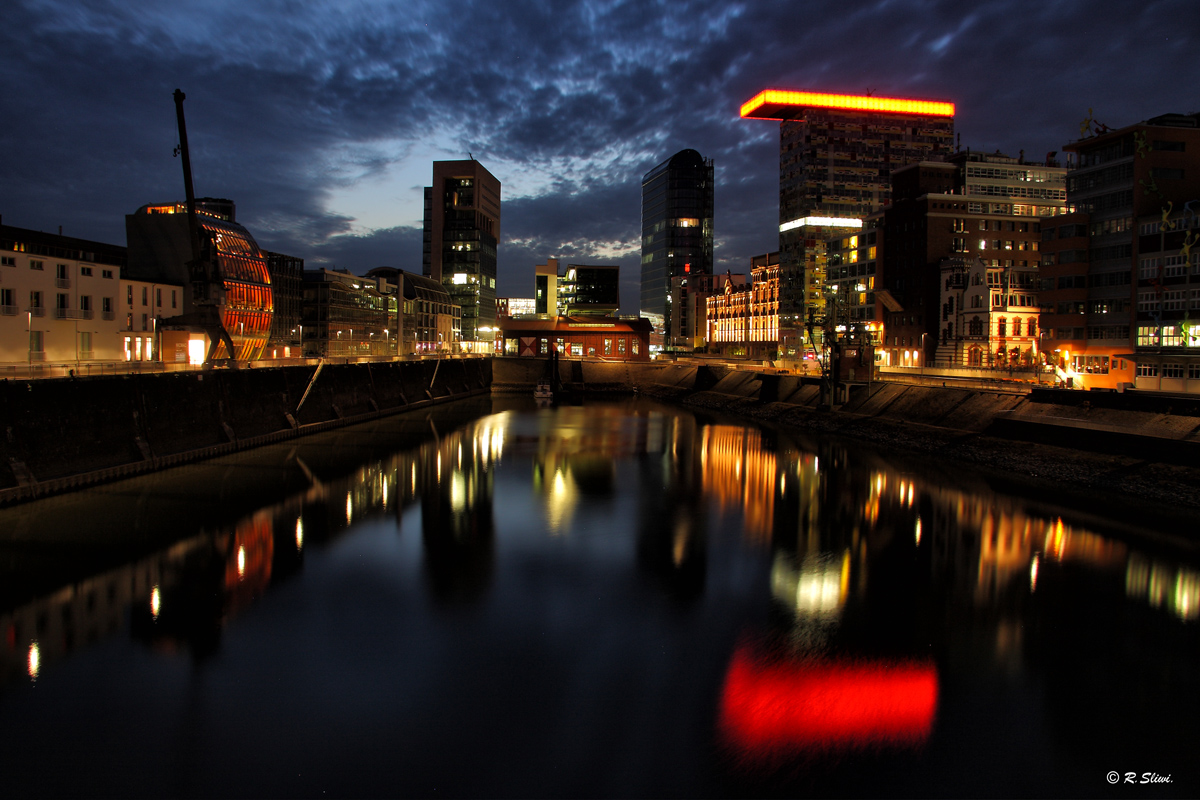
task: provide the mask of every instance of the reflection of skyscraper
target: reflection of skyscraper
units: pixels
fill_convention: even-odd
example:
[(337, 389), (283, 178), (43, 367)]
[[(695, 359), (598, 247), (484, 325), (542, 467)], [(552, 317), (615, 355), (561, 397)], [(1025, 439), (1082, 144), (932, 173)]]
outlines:
[[(681, 600), (692, 600), (703, 592), (707, 575), (707, 506), (696, 499), (704, 495), (699, 485), (695, 419), (676, 416), (661, 420), (647, 419), (647, 429), (661, 425), (660, 431), (647, 430), (647, 453), (638, 461), (639, 479), (642, 489), (639, 498), (637, 550), (639, 566), (656, 577), (658, 583), (671, 595)], [(672, 459), (656, 457), (659, 452), (672, 454)]]
[(483, 424), (467, 430), (458, 431), (424, 447), (421, 453), (423, 485), (421, 489), (422, 535), (425, 551), (425, 566), (431, 592), (436, 599), (448, 602), (476, 600), (483, 594), (491, 580), (494, 554), (493, 471), (485, 468), (488, 460), (498, 455), (493, 438), (488, 435)]
[(712, 159), (705, 159), (695, 150), (685, 149), (648, 171), (642, 180), (642, 220), (641, 313), (655, 321), (656, 326), (669, 324), (670, 316), (669, 302), (672, 278), (688, 274), (711, 275), (713, 262), (713, 193), (714, 171)]

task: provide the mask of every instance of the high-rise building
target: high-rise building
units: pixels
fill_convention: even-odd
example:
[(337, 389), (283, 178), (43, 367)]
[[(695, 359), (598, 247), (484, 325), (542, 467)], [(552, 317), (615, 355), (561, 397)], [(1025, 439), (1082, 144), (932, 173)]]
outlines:
[(664, 331), (664, 341), (670, 343), (672, 334), (669, 329), (672, 317), (670, 306), (671, 278), (689, 274), (711, 275), (713, 266), (713, 217), (714, 171), (713, 162), (691, 149), (684, 149), (645, 173), (642, 182), (642, 246), (640, 312)]
[(500, 235), (501, 182), (476, 160), (462, 161), (438, 161), (433, 163), (433, 185), (425, 188), (423, 263), (424, 274), (444, 285), (454, 300), (462, 309), (461, 319), (463, 347), (475, 350), (479, 341), (490, 351), (496, 320), (497, 245)]
[[(1074, 383), (1089, 388), (1119, 388), (1131, 384), (1140, 389), (1200, 392), (1200, 325), (1190, 321), (1190, 313), (1200, 309), (1200, 257), (1190, 251), (1200, 236), (1196, 205), (1200, 205), (1200, 114), (1166, 114), (1115, 130), (1086, 120), (1081, 127), (1083, 137), (1063, 148), (1077, 157), (1067, 179), (1068, 202), (1087, 215), (1087, 283), (1086, 344), (1082, 351), (1068, 351), (1055, 330), (1059, 366)], [(1072, 227), (1057, 233), (1074, 237), (1079, 232)]]
[(742, 118), (780, 120), (780, 187), (779, 191), (780, 267), (780, 335), (794, 341), (804, 337), (806, 316), (824, 314), (826, 274), (825, 239), (854, 234), (862, 228), (862, 220), (891, 201), (891, 171), (904, 165), (948, 154), (953, 146), (954, 103), (936, 101), (765, 89), (740, 107)]

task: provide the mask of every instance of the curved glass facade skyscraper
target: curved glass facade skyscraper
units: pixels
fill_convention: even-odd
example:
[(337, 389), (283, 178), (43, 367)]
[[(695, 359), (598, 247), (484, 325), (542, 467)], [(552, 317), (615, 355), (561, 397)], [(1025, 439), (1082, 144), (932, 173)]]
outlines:
[[(642, 185), (642, 246), (640, 311), (657, 325), (668, 328), (671, 320), (670, 303), (671, 278), (691, 274), (713, 274), (713, 206), (714, 172), (713, 162), (691, 149), (684, 149), (644, 174)], [(665, 329), (666, 341), (670, 341), (671, 331)]]

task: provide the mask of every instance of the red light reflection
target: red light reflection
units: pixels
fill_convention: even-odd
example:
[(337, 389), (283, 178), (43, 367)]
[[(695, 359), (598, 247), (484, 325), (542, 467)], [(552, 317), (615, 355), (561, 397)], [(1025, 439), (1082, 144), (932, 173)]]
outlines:
[(792, 753), (882, 745), (911, 746), (924, 744), (931, 731), (938, 698), (938, 678), (934, 665), (916, 662), (846, 661), (770, 661), (743, 645), (734, 653), (721, 697), (720, 725), (733, 744), (747, 754), (769, 757)]

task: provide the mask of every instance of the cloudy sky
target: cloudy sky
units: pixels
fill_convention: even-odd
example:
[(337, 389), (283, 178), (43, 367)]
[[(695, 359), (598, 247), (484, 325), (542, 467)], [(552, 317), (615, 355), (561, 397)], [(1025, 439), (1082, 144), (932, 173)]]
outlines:
[(1132, 2), (1085, 0), (958, 2), (935, 0), (716, 2), (711, 0), (382, 2), (275, 0), (7, 0), (0, 5), (0, 214), (6, 224), (124, 244), (124, 215), (146, 203), (183, 199), (172, 90), (183, 88), (197, 194), (235, 199), (239, 218), (263, 247), (303, 257), (308, 266), (338, 266), (359, 273), (383, 264), (420, 272), (422, 187), (431, 181), (431, 161), (475, 156), (503, 183), (498, 294), (531, 296), (534, 264), (552, 256), (581, 263), (620, 263), (626, 314), (635, 311), (639, 259), (640, 176), (683, 147), (696, 149), (716, 162), (716, 253), (719, 269), (743, 269), (752, 255), (777, 249), (777, 123), (739, 120), (738, 105), (767, 87), (947, 99), (957, 103), (956, 126), (963, 146), (1040, 158), (1075, 138), (1090, 108), (1098, 122), (1117, 127), (1162, 113), (1200, 111), (1200, 11), (1195, 0)]

